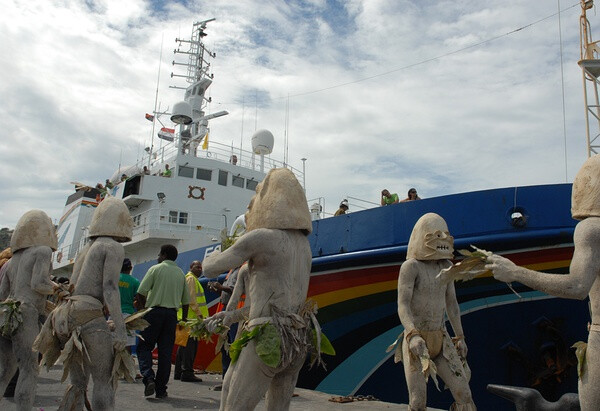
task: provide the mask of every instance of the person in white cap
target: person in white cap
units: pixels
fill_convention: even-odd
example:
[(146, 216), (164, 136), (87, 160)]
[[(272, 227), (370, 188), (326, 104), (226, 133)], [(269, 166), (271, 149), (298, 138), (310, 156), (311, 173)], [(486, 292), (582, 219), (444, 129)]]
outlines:
[(341, 215), (346, 214), (349, 208), (348, 205), (348, 201), (345, 199), (340, 203), (339, 208), (335, 213), (334, 216), (338, 216)]

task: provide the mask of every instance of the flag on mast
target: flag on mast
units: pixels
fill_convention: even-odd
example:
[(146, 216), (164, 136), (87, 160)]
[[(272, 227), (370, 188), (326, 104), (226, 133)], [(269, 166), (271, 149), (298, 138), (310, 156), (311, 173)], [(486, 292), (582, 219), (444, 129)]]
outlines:
[(202, 148), (203, 150), (207, 150), (208, 149), (208, 145), (209, 133), (207, 130), (206, 136), (205, 134), (203, 145), (202, 143)]
[(158, 133), (158, 137), (165, 140), (170, 141), (174, 141), (175, 129), (167, 128), (163, 127)]
[(146, 112), (145, 117), (148, 121), (153, 122), (154, 120), (154, 115), (152, 115), (148, 113), (147, 114)]

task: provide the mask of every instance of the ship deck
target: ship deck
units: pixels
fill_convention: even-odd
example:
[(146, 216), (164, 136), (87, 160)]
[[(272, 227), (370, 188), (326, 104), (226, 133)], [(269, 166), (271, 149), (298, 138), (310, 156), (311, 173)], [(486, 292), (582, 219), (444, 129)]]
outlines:
[[(159, 400), (152, 397), (144, 398), (143, 393), (143, 385), (140, 379), (134, 383), (120, 382), (117, 391), (115, 401), (115, 409), (122, 411), (138, 411), (142, 408), (146, 411), (173, 409), (190, 409), (215, 410), (219, 408), (220, 398), (220, 392), (212, 389), (221, 382), (221, 376), (217, 374), (199, 374), (204, 381), (200, 383), (192, 383), (176, 381), (171, 378), (168, 387), (169, 398)], [(356, 401), (349, 403), (336, 403), (329, 401), (332, 395), (310, 390), (297, 388), (291, 402), (290, 410), (304, 411), (368, 410), (382, 410), (386, 409), (407, 410), (407, 406), (403, 405), (378, 401)], [(40, 370), (35, 401), (34, 409), (49, 411), (58, 409), (62, 396), (68, 385), (66, 381), (61, 385), (62, 366), (53, 366), (49, 372), (44, 369)], [(5, 411), (13, 411), (17, 409), (13, 398), (2, 398), (0, 402), (0, 408)], [(255, 410), (265, 410), (265, 403), (262, 399)], [(90, 381), (87, 395), (91, 397), (93, 383)], [(437, 410), (432, 407), (427, 410)], [(400, 374), (397, 378), (404, 378)]]

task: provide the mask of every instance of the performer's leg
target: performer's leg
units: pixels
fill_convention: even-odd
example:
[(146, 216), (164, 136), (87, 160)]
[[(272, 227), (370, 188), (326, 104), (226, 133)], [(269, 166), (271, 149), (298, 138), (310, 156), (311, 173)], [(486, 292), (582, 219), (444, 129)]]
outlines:
[(404, 340), (402, 343), (403, 357), (403, 362), (406, 381), (409, 394), (409, 406), (411, 411), (426, 411), (427, 393), (427, 388), (425, 379), (420, 369), (415, 366), (408, 348), (408, 343), (407, 345)]
[(236, 363), (231, 365), (228, 371), (227, 376), (231, 373), (231, 383), (228, 388), (226, 402), (223, 409), (226, 411), (235, 411), (254, 410), (257, 405), (269, 387), (274, 374), (274, 369), (265, 365), (255, 352), (255, 343), (252, 339), (245, 348), (244, 347)]
[(283, 371), (276, 374), (272, 380), (266, 395), (266, 407), (268, 411), (288, 410), (290, 406), (290, 403), (298, 377), (299, 372), (306, 359), (306, 353), (305, 351), (298, 354), (294, 361)]
[[(0, 393), (4, 393), (11, 379), (17, 370), (17, 364), (14, 352), (13, 354), (12, 341), (0, 336)], [(14, 389), (12, 396), (14, 395)]]
[(109, 410), (114, 410), (114, 392), (112, 382), (112, 371), (114, 360), (114, 352), (112, 344), (105, 341), (111, 342), (111, 336), (104, 318), (100, 318), (91, 321), (82, 327), (81, 335), (88, 351), (89, 359), (89, 364), (85, 363), (89, 368), (93, 381), (93, 388), (91, 405), (94, 411)]
[(13, 350), (19, 370), (19, 377), (15, 391), (15, 400), (19, 410), (31, 410), (34, 401), (38, 375), (39, 371), (38, 362), (38, 353), (32, 350), (33, 343), (39, 331), (38, 314), (36, 309), (28, 305), (22, 304), (21, 308), (23, 323), (12, 338), (12, 344)]
[(579, 380), (579, 397), (582, 411), (595, 410), (600, 403), (600, 391), (598, 388), (597, 384), (600, 379), (600, 364), (598, 361), (600, 358), (600, 332), (592, 331), (589, 334), (585, 360), (584, 371), (583, 375)]
[[(468, 382), (462, 363), (453, 364), (451, 369), (449, 361), (443, 355), (439, 355), (434, 361), (436, 365), (438, 374), (439, 376), (450, 390), (456, 403), (455, 409), (468, 410), (475, 410), (470, 388)], [(459, 375), (452, 370), (458, 370)], [(460, 361), (456, 355), (456, 361)]]

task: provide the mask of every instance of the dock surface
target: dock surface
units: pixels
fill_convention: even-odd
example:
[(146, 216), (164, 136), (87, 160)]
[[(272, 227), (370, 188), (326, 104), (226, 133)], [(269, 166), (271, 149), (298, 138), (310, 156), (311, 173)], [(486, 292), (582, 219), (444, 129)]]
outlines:
[[(221, 375), (206, 373), (196, 375), (204, 380), (199, 383), (192, 383), (173, 380), (172, 375), (168, 385), (168, 398), (158, 399), (151, 397), (143, 397), (144, 386), (140, 379), (133, 383), (120, 381), (116, 394), (115, 403), (115, 410), (124, 411), (147, 411), (175, 409), (180, 410), (218, 410), (220, 401), (220, 391), (215, 391), (214, 387), (222, 383)], [(304, 389), (297, 388), (291, 402), (290, 411), (326, 411), (387, 410), (408, 410), (406, 405), (376, 401), (355, 401), (347, 403), (337, 403), (329, 401), (333, 396), (325, 393)], [(63, 395), (68, 385), (67, 381), (61, 384), (62, 366), (56, 365), (48, 372), (41, 368), (38, 380), (34, 410), (52, 411), (57, 410)], [(1, 398), (0, 403), (0, 409), (4, 411), (16, 411), (16, 406), (13, 398)], [(267, 410), (263, 399), (255, 410), (262, 411)], [(91, 401), (92, 384), (91, 380), (88, 389), (88, 396)], [(427, 410), (436, 410), (431, 407)]]

